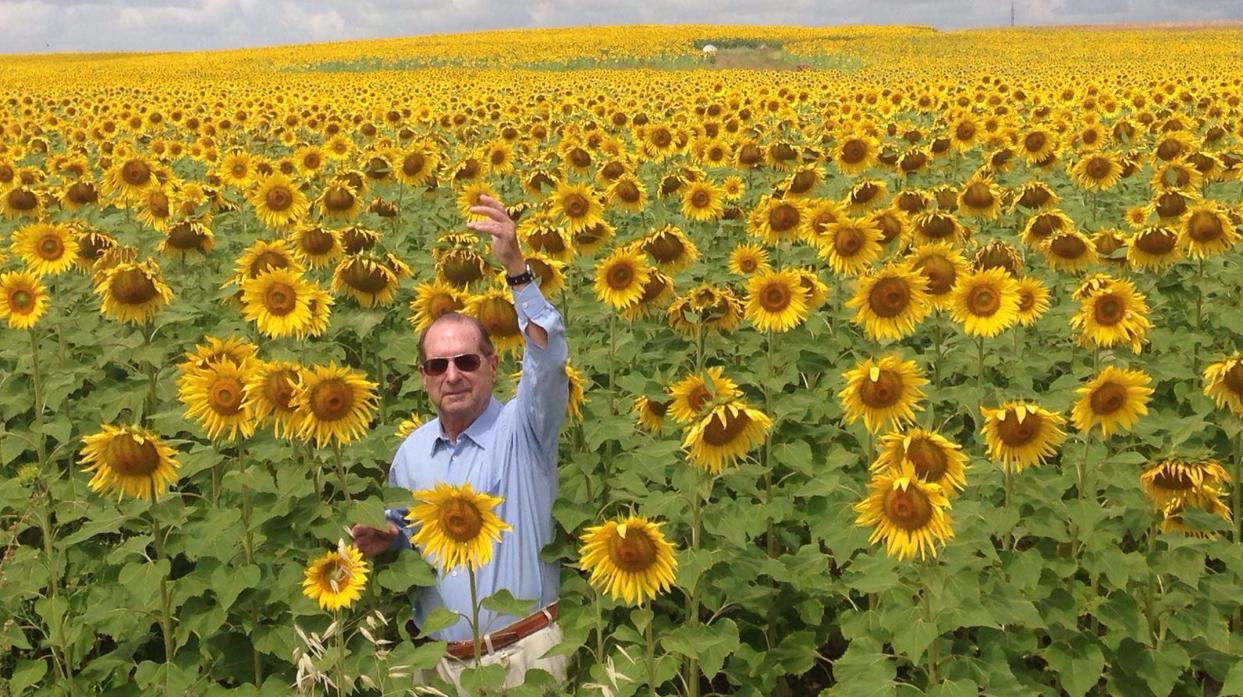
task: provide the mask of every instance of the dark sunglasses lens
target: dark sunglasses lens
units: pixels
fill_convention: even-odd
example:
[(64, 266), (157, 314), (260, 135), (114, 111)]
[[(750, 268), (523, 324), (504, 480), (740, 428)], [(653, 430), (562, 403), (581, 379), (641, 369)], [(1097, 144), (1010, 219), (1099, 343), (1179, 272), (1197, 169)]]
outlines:
[(479, 355), (475, 354), (465, 354), (454, 357), (454, 361), (457, 369), (464, 372), (472, 372), (479, 368), (481, 364), (481, 359)]
[(432, 358), (424, 362), (424, 371), (430, 375), (438, 375), (442, 374), (448, 369), (449, 359), (445, 358)]

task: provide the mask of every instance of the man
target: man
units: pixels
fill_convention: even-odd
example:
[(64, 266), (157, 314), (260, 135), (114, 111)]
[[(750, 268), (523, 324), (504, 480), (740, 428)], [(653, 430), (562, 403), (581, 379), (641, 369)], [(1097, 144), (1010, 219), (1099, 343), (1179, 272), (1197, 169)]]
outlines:
[[(540, 292), (518, 247), (514, 224), (498, 201), (482, 195), (471, 211), (486, 218), (466, 225), (490, 236), (493, 253), (505, 269), (525, 342), (519, 388), (514, 399), (503, 405), (492, 394), (499, 360), (482, 325), (472, 318), (448, 313), (431, 324), (420, 337), (418, 352), (420, 377), (438, 416), (414, 431), (401, 445), (390, 468), (389, 484), (413, 490), (430, 489), (438, 482), (470, 483), (474, 489), (504, 498), (495, 513), (514, 528), (502, 536), (491, 561), (477, 572), (479, 599), (505, 588), (516, 598), (535, 600), (529, 616), (500, 615), (483, 609), (479, 615), (480, 631), (484, 636), (482, 661), (506, 666), (506, 687), (520, 685), (527, 667), (546, 670), (559, 682), (565, 682), (566, 656), (542, 658), (544, 652), (561, 641), (562, 633), (555, 619), (560, 577), (557, 566), (540, 560), (539, 552), (553, 537), (552, 507), (558, 487), (556, 464), (558, 437), (568, 402), (567, 348), (562, 317)], [(423, 624), (431, 612), (443, 606), (464, 617), (449, 628), (431, 633), (431, 638), (451, 643), (436, 669), (442, 678), (460, 688), (460, 673), (473, 663), (472, 635), (466, 618), (471, 612), (468, 574), (464, 569), (438, 576), (435, 587), (423, 589), (413, 605), (413, 625)], [(367, 556), (409, 547), (411, 533), (401, 511), (389, 511), (386, 530), (356, 524), (351, 531), (360, 550)]]

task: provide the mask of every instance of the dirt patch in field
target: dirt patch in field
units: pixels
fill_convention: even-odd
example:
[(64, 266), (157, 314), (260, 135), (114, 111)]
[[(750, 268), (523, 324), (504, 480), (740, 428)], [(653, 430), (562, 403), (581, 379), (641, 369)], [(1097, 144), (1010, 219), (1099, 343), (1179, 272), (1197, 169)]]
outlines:
[(721, 48), (713, 55), (708, 55), (705, 59), (705, 64), (709, 67), (720, 69), (766, 70), (794, 70), (799, 68), (799, 64), (779, 47), (754, 47)]

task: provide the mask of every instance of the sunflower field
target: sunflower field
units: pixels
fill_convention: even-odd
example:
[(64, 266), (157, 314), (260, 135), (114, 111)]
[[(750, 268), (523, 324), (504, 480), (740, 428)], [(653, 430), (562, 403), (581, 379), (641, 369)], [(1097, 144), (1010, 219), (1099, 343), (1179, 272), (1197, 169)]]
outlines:
[[(0, 62), (0, 695), (444, 694), (445, 684), (415, 684), (445, 649), (407, 639), (408, 597), (438, 572), (416, 552), (361, 559), (347, 525), (384, 526), (384, 509), (414, 506), (410, 491), (384, 486), (401, 439), (433, 414), (415, 368), (417, 332), (447, 310), (471, 314), (488, 327), (503, 361), (498, 397), (511, 396), (523, 344), (510, 295), (485, 239), (465, 227), (481, 194), (505, 203), (542, 291), (565, 317), (571, 398), (561, 438), (555, 541), (543, 553), (562, 567), (560, 611), (571, 682), (559, 689), (540, 673), (505, 694), (650, 695), (1243, 695), (1243, 244), (1243, 31), (1229, 28), (1025, 29), (941, 32), (919, 27), (790, 28), (683, 26), (517, 31), (207, 53), (11, 56)], [(709, 42), (731, 51), (763, 50), (788, 69), (723, 69), (700, 51)], [(485, 668), (466, 680), (477, 694), (500, 693)], [(484, 531), (500, 540), (512, 522), (488, 515)], [(522, 606), (503, 594), (483, 600), (493, 609)]]

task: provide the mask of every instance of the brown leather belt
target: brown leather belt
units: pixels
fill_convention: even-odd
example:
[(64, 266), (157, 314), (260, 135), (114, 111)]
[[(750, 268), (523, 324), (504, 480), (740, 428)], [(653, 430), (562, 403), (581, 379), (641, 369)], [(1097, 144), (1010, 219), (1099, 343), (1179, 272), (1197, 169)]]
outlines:
[[(507, 647), (548, 626), (557, 618), (557, 601), (553, 603), (540, 610), (501, 629), (481, 637), (481, 657)], [(473, 640), (447, 642), (446, 651), (449, 655), (461, 660), (467, 660), (475, 657)], [(406, 625), (412, 636), (416, 635), (412, 621)]]

